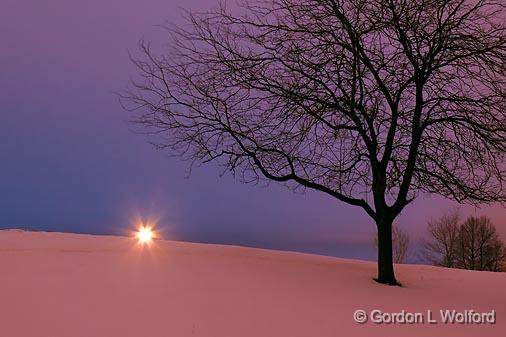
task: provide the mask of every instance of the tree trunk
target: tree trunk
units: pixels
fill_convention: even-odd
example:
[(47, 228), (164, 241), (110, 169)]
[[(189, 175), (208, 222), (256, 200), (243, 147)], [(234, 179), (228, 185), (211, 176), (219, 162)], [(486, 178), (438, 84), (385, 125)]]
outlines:
[(394, 272), (393, 264), (392, 243), (392, 227), (393, 219), (385, 217), (381, 217), (377, 220), (378, 238), (378, 276), (376, 281), (383, 284), (396, 285), (400, 285), (396, 280)]

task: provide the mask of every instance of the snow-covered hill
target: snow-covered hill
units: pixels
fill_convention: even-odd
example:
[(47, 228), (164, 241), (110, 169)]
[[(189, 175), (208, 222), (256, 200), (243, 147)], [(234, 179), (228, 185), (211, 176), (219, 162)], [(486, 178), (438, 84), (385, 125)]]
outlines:
[[(421, 336), (503, 336), (506, 331), (506, 273), (473, 272), (415, 265), (397, 266), (397, 277), (404, 284), (403, 288), (380, 285), (372, 281), (376, 271), (375, 263), (302, 254), (227, 246), (185, 243), (160, 240), (150, 247), (141, 247), (134, 239), (125, 237), (81, 235), (58, 233), (0, 231), (0, 337), (180, 337), (191, 336), (214, 337), (250, 337)], [(497, 324), (394, 324), (356, 323), (352, 317), (357, 309), (364, 309), (369, 315), (374, 308), (386, 313), (403, 311), (424, 314), (432, 309), (434, 319), (440, 321), (440, 309), (471, 310), (479, 312), (495, 311)]]

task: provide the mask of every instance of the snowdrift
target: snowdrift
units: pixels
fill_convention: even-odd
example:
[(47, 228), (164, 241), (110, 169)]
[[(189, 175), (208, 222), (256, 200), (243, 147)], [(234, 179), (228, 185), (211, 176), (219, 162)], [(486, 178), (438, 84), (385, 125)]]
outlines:
[[(414, 265), (397, 266), (397, 275), (404, 287), (389, 287), (372, 282), (376, 272), (376, 263), (303, 254), (237, 247), (157, 240), (151, 247), (141, 246), (132, 238), (7, 230), (0, 233), (0, 337), (166, 337), (170, 336), (235, 337), (418, 336), (503, 336), (506, 331), (506, 273), (475, 272)], [(430, 310), (437, 322), (381, 324), (369, 321), (362, 325), (354, 321), (354, 312), (362, 309), (369, 317), (374, 309), (386, 313), (425, 313)], [(439, 310), (494, 312), (496, 324), (442, 324)]]

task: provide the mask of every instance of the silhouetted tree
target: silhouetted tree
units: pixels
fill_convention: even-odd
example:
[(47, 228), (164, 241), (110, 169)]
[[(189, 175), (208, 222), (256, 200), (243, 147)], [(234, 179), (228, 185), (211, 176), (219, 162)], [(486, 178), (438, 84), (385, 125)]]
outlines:
[(505, 173), (501, 165), (506, 148), (505, 116), (506, 112), (506, 35), (503, 1), (496, 0), (244, 0), (235, 10), (221, 4), (218, 9), (205, 13), (188, 13), (189, 25), (185, 28), (169, 28), (172, 48), (164, 54), (153, 53), (148, 43), (141, 42), (140, 46), (143, 56), (133, 60), (141, 76), (126, 95), (128, 108), (142, 110), (138, 121), (159, 137), (154, 140), (159, 146), (194, 162), (216, 161), (248, 183), (262, 177), (296, 187), (318, 190), (346, 203), (362, 208), (376, 222), (378, 233), (378, 283), (396, 284), (392, 253), (392, 222), (419, 193), (436, 193), (458, 201), (475, 203), (505, 200), (503, 188)]
[(477, 270), (500, 271), (502, 268), (502, 263), (505, 257), (505, 250), (504, 245), (499, 238), (495, 228), (487, 217), (470, 217), (459, 227), (458, 241), (456, 247), (456, 265), (460, 268), (472, 270)]
[(456, 260), (459, 230), (459, 212), (455, 209), (445, 214), (439, 218), (429, 221), (428, 226), (429, 239), (423, 244), (423, 252), (426, 259), (434, 265), (452, 268), (456, 266)]
[(474, 270), (503, 271), (506, 254), (506, 249), (503, 243), (500, 239), (495, 228), (489, 219), (485, 217), (469, 217), (460, 225), (458, 211), (453, 211), (436, 220), (432, 220), (428, 225), (429, 237), (424, 246), (424, 252), (426, 257), (432, 264), (447, 267)]
[[(401, 264), (406, 262), (409, 245), (410, 242), (409, 235), (406, 231), (395, 225), (392, 225), (392, 249), (393, 259), (394, 263)], [(377, 234), (374, 238), (376, 249), (378, 246), (378, 237)]]

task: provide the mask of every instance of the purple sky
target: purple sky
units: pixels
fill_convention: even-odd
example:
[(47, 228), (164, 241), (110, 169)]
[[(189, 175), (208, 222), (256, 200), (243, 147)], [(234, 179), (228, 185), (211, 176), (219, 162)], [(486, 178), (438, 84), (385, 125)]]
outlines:
[[(312, 252), (340, 256), (373, 259), (375, 255), (372, 243), (374, 224), (362, 211), (319, 193), (293, 194), (282, 186), (272, 184), (268, 187), (240, 184), (229, 176), (219, 177), (219, 171), (212, 165), (194, 169), (190, 179), (186, 179), (188, 164), (167, 156), (148, 145), (144, 136), (132, 132), (127, 115), (120, 107), (114, 92), (124, 89), (135, 72), (128, 60), (128, 51), (135, 51), (137, 41), (142, 37), (159, 44), (163, 43), (164, 32), (155, 25), (166, 22), (181, 23), (180, 7), (205, 9), (214, 5), (216, 1), (134, 0), (3, 0), (0, 16), (0, 36), (2, 43), (0, 61), (0, 228), (22, 227), (35, 229), (93, 233), (125, 233), (132, 228), (134, 217), (155, 218), (167, 239), (225, 243)], [(438, 215), (451, 204), (445, 200), (423, 197), (405, 210), (398, 223), (412, 234), (413, 241), (421, 239), (427, 219)], [(487, 214), (492, 217), (502, 236), (506, 237), (505, 211), (501, 206), (494, 206), (477, 210), (467, 207), (463, 213)]]

